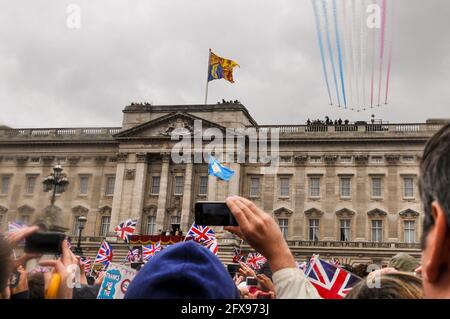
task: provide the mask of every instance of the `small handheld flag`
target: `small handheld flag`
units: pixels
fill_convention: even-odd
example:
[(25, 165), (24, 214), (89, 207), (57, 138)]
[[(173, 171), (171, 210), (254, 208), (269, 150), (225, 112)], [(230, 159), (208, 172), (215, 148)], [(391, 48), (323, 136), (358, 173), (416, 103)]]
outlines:
[(208, 174), (211, 175), (215, 176), (223, 180), (228, 181), (233, 177), (234, 173), (234, 171), (228, 168), (223, 166), (212, 156), (210, 156), (209, 161)]
[(218, 254), (218, 242), (216, 238), (213, 238), (203, 243), (204, 247), (205, 247), (210, 250), (210, 251), (216, 255)]
[(185, 239), (190, 238), (199, 243), (203, 243), (216, 238), (215, 232), (210, 228), (206, 226), (204, 226), (198, 225), (194, 222), (188, 232)]
[(96, 257), (94, 263), (101, 263), (105, 265), (107, 265), (112, 261), (113, 255), (112, 250), (112, 246), (105, 240), (103, 240), (103, 241), (98, 252)]
[(153, 257), (159, 252), (160, 252), (162, 248), (160, 242), (161, 241), (159, 241), (154, 244), (151, 244), (146, 246), (142, 246), (142, 250), (143, 258), (144, 261), (147, 261)]
[(115, 227), (115, 231), (118, 237), (122, 238), (127, 244), (129, 240), (129, 236), (130, 236), (134, 233), (137, 223), (137, 219), (129, 219), (125, 221), (120, 223), (119, 225)]
[(264, 256), (259, 253), (249, 253), (246, 261), (247, 265), (248, 265), (254, 269), (259, 269), (265, 264), (267, 260)]

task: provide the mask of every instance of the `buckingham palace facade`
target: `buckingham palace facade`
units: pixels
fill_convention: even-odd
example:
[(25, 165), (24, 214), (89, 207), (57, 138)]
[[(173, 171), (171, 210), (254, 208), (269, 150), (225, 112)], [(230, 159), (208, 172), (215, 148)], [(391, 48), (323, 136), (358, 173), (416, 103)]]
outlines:
[[(141, 234), (158, 234), (165, 231), (178, 229), (185, 233), (193, 221), (193, 206), (196, 201), (203, 200), (223, 201), (227, 196), (236, 194), (249, 198), (277, 221), (294, 254), (301, 257), (317, 253), (355, 261), (382, 260), (399, 251), (406, 251), (418, 257), (423, 213), (418, 190), (419, 162), (425, 143), (443, 124), (445, 120), (429, 120), (423, 123), (386, 124), (361, 122), (344, 125), (258, 125), (243, 105), (236, 101), (207, 105), (157, 105), (133, 103), (123, 109), (123, 122), (121, 127), (97, 128), (0, 128), (0, 230), (5, 231), (7, 222), (19, 220), (32, 224), (36, 215), (48, 208), (50, 195), (42, 191), (42, 179), (51, 173), (53, 166), (59, 163), (67, 175), (69, 186), (65, 192), (56, 196), (56, 205), (70, 234), (76, 235), (77, 218), (82, 215), (88, 218), (82, 240), (98, 243), (103, 237), (107, 237), (119, 222), (129, 218), (138, 218), (137, 232)], [(194, 121), (201, 120), (203, 128), (273, 130), (279, 133), (279, 162), (276, 171), (266, 170), (264, 164), (244, 162), (226, 164), (236, 173), (228, 183), (208, 175), (208, 164), (195, 162), (179, 163), (173, 161), (171, 151), (175, 143), (169, 133), (178, 127), (193, 131)], [(234, 243), (231, 235), (222, 234), (224, 246)], [(235, 149), (236, 153), (245, 153), (246, 149)]]

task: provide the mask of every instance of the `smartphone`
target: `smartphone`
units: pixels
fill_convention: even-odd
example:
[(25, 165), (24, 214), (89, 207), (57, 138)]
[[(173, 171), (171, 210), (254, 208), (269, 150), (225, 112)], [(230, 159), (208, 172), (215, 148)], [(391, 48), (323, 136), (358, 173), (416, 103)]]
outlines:
[(24, 251), (27, 253), (37, 253), (58, 254), (62, 253), (61, 245), (62, 247), (62, 242), (65, 238), (65, 234), (54, 232), (37, 232), (27, 237), (25, 241), (25, 246)]
[(255, 287), (258, 286), (258, 282), (257, 278), (253, 277), (247, 277), (246, 280), (246, 284), (247, 286), (251, 286)]
[(225, 202), (196, 202), (195, 205), (195, 223), (199, 225), (208, 226), (238, 226), (238, 224)]
[(258, 294), (257, 299), (271, 299), (271, 295), (268, 293), (266, 293), (262, 292)]
[(238, 264), (228, 264), (227, 267), (227, 269), (231, 277), (233, 278), (238, 271), (240, 267), (240, 265)]

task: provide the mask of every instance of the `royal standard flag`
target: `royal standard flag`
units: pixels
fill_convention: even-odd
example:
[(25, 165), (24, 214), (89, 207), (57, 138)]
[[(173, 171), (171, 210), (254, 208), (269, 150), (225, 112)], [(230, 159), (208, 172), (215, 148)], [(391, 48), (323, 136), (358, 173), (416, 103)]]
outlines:
[(209, 161), (208, 174), (211, 175), (215, 176), (223, 180), (228, 181), (231, 179), (234, 174), (234, 171), (228, 168), (221, 165), (214, 157), (210, 156)]
[(235, 61), (223, 58), (216, 55), (210, 50), (209, 66), (208, 73), (208, 81), (210, 81), (223, 78), (232, 83), (234, 83), (233, 76), (233, 68), (240, 65), (235, 62)]

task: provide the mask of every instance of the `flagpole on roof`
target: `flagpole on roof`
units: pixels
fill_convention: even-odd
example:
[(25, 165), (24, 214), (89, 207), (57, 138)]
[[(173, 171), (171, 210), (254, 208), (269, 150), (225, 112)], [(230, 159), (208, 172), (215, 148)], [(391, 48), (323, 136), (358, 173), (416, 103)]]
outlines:
[(209, 67), (210, 63), (211, 53), (212, 52), (210, 48), (209, 50), (208, 58), (207, 73), (206, 85), (205, 96), (205, 105), (207, 104), (208, 94), (209, 78)]

